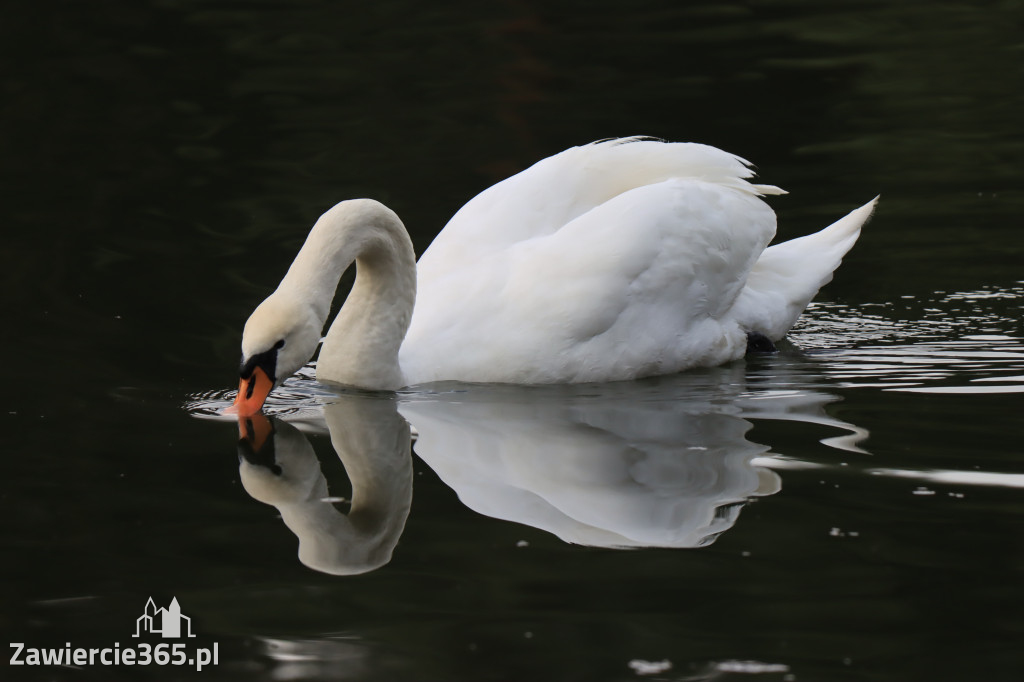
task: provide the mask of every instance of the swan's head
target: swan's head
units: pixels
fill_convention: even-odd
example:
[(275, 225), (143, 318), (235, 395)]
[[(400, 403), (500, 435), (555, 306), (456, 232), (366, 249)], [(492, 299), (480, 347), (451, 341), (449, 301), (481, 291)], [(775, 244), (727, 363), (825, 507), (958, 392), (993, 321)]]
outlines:
[(313, 356), (321, 337), (322, 323), (313, 308), (275, 293), (262, 302), (254, 311), (246, 323), (243, 331), (239, 389), (234, 405), (228, 410), (243, 417), (258, 413), (272, 388), (297, 371)]

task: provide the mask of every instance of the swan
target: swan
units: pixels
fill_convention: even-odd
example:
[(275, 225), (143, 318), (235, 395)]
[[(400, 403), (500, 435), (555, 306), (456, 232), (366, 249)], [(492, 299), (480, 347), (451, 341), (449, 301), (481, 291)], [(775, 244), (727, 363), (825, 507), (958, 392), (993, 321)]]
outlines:
[(373, 390), (389, 390), (442, 380), (528, 384), (603, 382), (674, 373), (693, 367), (717, 365), (743, 357), (751, 340), (768, 348), (786, 333), (819, 289), (828, 282), (873, 211), (878, 197), (819, 232), (769, 247), (776, 230), (776, 215), (760, 197), (786, 193), (775, 186), (751, 183), (750, 162), (708, 145), (623, 137), (571, 148), (543, 160), (482, 192), (457, 212), (417, 262), (409, 235), (396, 213), (372, 199), (343, 200), (319, 217), (277, 289), (256, 308), (243, 327), (239, 390), (231, 411), (241, 416), (258, 413), (271, 389), (308, 362), (317, 350), (341, 274), (355, 262), (356, 281), (322, 343), (316, 369), (317, 380)]

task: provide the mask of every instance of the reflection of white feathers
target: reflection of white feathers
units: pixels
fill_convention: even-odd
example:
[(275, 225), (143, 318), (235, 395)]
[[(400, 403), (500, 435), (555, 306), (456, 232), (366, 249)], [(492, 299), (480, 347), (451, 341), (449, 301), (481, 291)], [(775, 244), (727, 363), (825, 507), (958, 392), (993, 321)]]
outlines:
[(399, 409), (420, 433), (415, 451), (470, 508), (484, 515), (526, 524), (552, 533), (568, 542), (601, 547), (693, 547), (707, 544), (735, 524), (743, 504), (752, 497), (775, 494), (782, 485), (778, 475), (768, 468), (775, 460), (767, 447), (748, 441), (749, 418), (806, 421), (857, 431), (855, 427), (827, 416), (823, 407), (837, 398), (814, 391), (757, 392), (746, 388), (747, 370), (742, 364), (645, 381), (571, 387), (452, 386), (449, 392), (407, 394)]
[(768, 449), (744, 438), (751, 425), (739, 415), (733, 401), (712, 399), (724, 397), (719, 391), (687, 393), (673, 388), (674, 380), (601, 386), (606, 392), (595, 394), (594, 388), (558, 389), (473, 388), (467, 393), (444, 393), (402, 402), (401, 411), (420, 433), (416, 451), (470, 508), (485, 515), (526, 524), (549, 531), (567, 542), (604, 547), (692, 547), (706, 544), (735, 523), (740, 507), (749, 497), (777, 492), (781, 484), (775, 473), (750, 463)]
[(753, 495), (775, 493), (780, 485), (775, 473), (751, 466), (750, 461), (765, 449), (742, 438), (750, 424), (734, 416), (721, 414), (692, 414), (683, 410), (641, 415), (646, 406), (625, 406), (616, 417), (620, 424), (635, 415), (654, 428), (641, 435), (616, 430), (613, 423), (599, 429), (580, 421), (580, 410), (547, 406), (544, 413), (527, 404), (444, 404), (433, 402), (402, 408), (421, 430), (416, 452), (458, 493), (462, 502), (482, 514), (523, 523), (551, 532), (567, 542), (604, 547), (689, 547), (702, 545), (734, 524), (738, 510), (728, 507)]
[(845, 443), (823, 442), (852, 451), (867, 431), (828, 416), (824, 408), (837, 397), (801, 387), (800, 379), (781, 362), (771, 365), (772, 382), (763, 391), (747, 384), (757, 375), (741, 364), (642, 381), (591, 385), (527, 387), (449, 383), (398, 395), (398, 403), (379, 394), (345, 393), (324, 407), (325, 426), (353, 484), (352, 512), (346, 517), (322, 500), (328, 490), (311, 447), (302, 432), (275, 419), (276, 475), (266, 468), (242, 463), (243, 484), (254, 497), (277, 507), (289, 528), (300, 538), (300, 560), (312, 567), (335, 574), (365, 572), (386, 563), (405, 523), (411, 500), (410, 428), (398, 411), (420, 432), (415, 451), (468, 506), (478, 513), (543, 529), (568, 542), (601, 547), (694, 547), (708, 544), (736, 523), (743, 505), (753, 497), (775, 494), (782, 487), (780, 478), (771, 468), (799, 465), (746, 438), (753, 420), (783, 420), (819, 424), (850, 431)]
[(270, 467), (241, 460), (240, 469), (242, 484), (253, 498), (276, 507), (287, 526), (299, 538), (299, 557), (302, 563), (318, 571), (341, 575), (367, 572), (387, 563), (402, 531), (411, 505), (412, 477), (409, 427), (398, 414), (393, 401), (381, 398), (342, 396), (324, 407), (324, 414), (333, 444), (351, 481), (353, 490), (351, 509), (347, 515), (339, 512), (327, 498), (328, 488), (312, 446), (300, 431), (286, 422), (276, 420), (273, 441), (276, 471)]

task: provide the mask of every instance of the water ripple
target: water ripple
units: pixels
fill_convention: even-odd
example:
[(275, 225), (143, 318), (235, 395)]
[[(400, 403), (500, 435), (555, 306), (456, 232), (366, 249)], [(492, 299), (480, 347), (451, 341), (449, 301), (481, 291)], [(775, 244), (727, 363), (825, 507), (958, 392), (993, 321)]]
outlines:
[(889, 391), (942, 394), (991, 394), (1024, 393), (1024, 343), (1020, 327), (1021, 311), (1024, 307), (1024, 287), (1018, 285), (1002, 289), (993, 287), (971, 292), (937, 293), (932, 301), (903, 296), (898, 303), (870, 304), (854, 307), (836, 303), (813, 303), (789, 337), (808, 352), (826, 376), (846, 388), (871, 387)]
[[(322, 409), (323, 399), (336, 395), (327, 387), (317, 382), (315, 376), (316, 366), (315, 362), (311, 362), (285, 381), (268, 396), (262, 411), (269, 416), (287, 417), (290, 422), (301, 422), (307, 418), (313, 420), (322, 421)], [(237, 416), (230, 414), (226, 415), (222, 412), (233, 403), (237, 391), (233, 389), (217, 389), (190, 394), (182, 407), (196, 418), (218, 421), (236, 422)]]

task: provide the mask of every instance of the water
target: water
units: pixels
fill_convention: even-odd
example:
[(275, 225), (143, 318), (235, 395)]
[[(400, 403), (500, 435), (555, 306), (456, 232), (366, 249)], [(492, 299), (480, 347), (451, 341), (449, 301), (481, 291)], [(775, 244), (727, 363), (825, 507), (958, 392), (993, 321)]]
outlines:
[[(176, 596), (196, 635), (187, 648), (217, 647), (218, 662), (197, 673), (192, 666), (10, 666), (2, 679), (445, 680), (1019, 680), (1024, 674), (1021, 412), (1024, 387), (1024, 196), (1020, 189), (1024, 79), (1020, 3), (882, 2), (591, 3), (584, 13), (569, 3), (274, 3), (189, 0), (110, 2), (10, 8), (0, 29), (6, 56), (0, 69), (0, 204), (4, 220), (4, 463), (0, 623), (8, 641), (35, 647), (135, 647), (135, 625), (150, 597), (162, 608)], [(572, 144), (636, 133), (711, 143), (756, 161), (762, 179), (792, 192), (772, 200), (784, 239), (817, 229), (880, 192), (879, 214), (778, 354), (678, 376), (617, 385), (537, 388), (443, 385), (384, 397), (320, 387), (306, 370), (270, 399), (275, 459), (239, 444), (238, 425), (216, 415), (231, 399), (241, 326), (252, 307), (275, 286), (316, 215), (341, 198), (373, 195), (399, 212), (421, 251), (461, 203), (503, 176)], [(410, 451), (405, 417), (419, 433)]]

